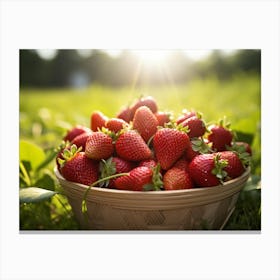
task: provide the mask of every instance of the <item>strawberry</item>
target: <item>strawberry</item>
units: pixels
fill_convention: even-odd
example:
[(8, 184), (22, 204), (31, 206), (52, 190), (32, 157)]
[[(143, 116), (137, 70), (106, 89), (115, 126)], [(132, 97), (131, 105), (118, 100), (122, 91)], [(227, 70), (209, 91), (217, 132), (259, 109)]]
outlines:
[(232, 147), (236, 149), (237, 152), (242, 153), (246, 152), (247, 153), (251, 156), (252, 156), (252, 150), (249, 144), (245, 142), (237, 141), (238, 142), (234, 142), (232, 145)]
[(223, 126), (223, 122), (222, 121), (217, 125), (211, 125), (208, 129), (210, 132), (209, 136), (208, 134), (208, 139), (211, 144), (212, 142), (212, 149), (216, 151), (225, 151), (227, 148), (228, 145), (230, 148), (233, 139), (233, 135), (231, 131), (229, 129), (229, 125)]
[(98, 132), (93, 132), (88, 138), (86, 142), (85, 151), (86, 156), (92, 159), (97, 160), (106, 159), (113, 155), (114, 149), (113, 142), (111, 137), (100, 131), (96, 131)]
[(128, 130), (126, 131), (125, 131), (120, 135), (116, 141), (115, 146), (118, 156), (126, 160), (131, 161), (139, 161), (147, 159), (149, 159), (153, 156), (151, 151), (139, 133), (134, 130)]
[(185, 155), (187, 161), (191, 161), (196, 155), (208, 153), (212, 152), (209, 145), (207, 144), (209, 140), (201, 138), (196, 138), (196, 137), (191, 139), (191, 145), (187, 147)]
[(78, 125), (77, 125), (67, 132), (68, 133), (64, 136), (63, 140), (66, 142), (67, 141), (71, 142), (75, 137), (81, 134), (87, 132), (88, 132), (92, 131), (88, 128), (84, 126)]
[(163, 127), (165, 124), (171, 121), (171, 114), (166, 112), (157, 112), (154, 114), (158, 121), (158, 125)]
[(187, 126), (189, 129), (188, 136), (191, 138), (203, 136), (206, 131), (206, 127), (204, 122), (202, 119), (195, 116), (188, 118), (181, 123), (183, 127)]
[(79, 152), (76, 146), (72, 145), (70, 150), (65, 149), (62, 157), (64, 158), (59, 160), (60, 164), (60, 171), (62, 175), (66, 180), (86, 185), (90, 185), (98, 180), (98, 175), (99, 163), (87, 157), (84, 152)]
[(224, 169), (228, 164), (226, 160), (221, 159), (219, 154), (213, 153), (215, 154), (202, 154), (197, 156), (193, 158), (189, 165), (189, 173), (193, 181), (197, 186), (204, 187), (210, 187), (218, 185), (223, 181), (227, 174)]
[(142, 106), (146, 106), (154, 113), (156, 113), (158, 110), (157, 104), (155, 100), (152, 96), (146, 96), (148, 97), (143, 97), (137, 100), (131, 107), (131, 117), (133, 118), (135, 113), (138, 108)]
[(116, 178), (115, 183), (116, 188), (120, 190), (125, 190), (142, 191), (144, 190), (144, 186), (148, 184), (151, 184), (152, 181), (152, 177), (153, 173), (151, 169), (147, 167), (141, 166), (143, 167), (137, 167), (133, 169), (130, 171), (128, 176), (124, 176)]
[(189, 164), (187, 160), (183, 157), (179, 159), (172, 167), (172, 168), (176, 168), (181, 169), (185, 171), (188, 171), (188, 166)]
[(114, 132), (116, 133), (120, 131), (122, 129), (126, 127), (128, 127), (128, 123), (122, 119), (120, 118), (113, 118), (109, 119), (105, 124), (105, 127), (109, 129), (109, 130)]
[(244, 142), (233, 142), (231, 147), (228, 147), (227, 145), (227, 150), (231, 151), (238, 155), (239, 158), (242, 163), (243, 166), (246, 167), (250, 165), (252, 155), (252, 151), (250, 146), (248, 143)]
[(219, 152), (221, 160), (225, 160), (229, 163), (228, 164), (224, 169), (227, 173), (227, 177), (230, 177), (227, 179), (233, 179), (240, 176), (245, 170), (245, 169), (241, 161), (236, 153), (231, 151), (221, 151), (223, 152)]
[(186, 160), (190, 162), (194, 157), (200, 154), (200, 152), (199, 151), (195, 151), (192, 147), (192, 143), (191, 145), (188, 145), (188, 146), (185, 153)]
[(117, 118), (122, 119), (128, 123), (132, 120), (133, 116), (132, 115), (131, 109), (130, 107), (126, 107), (124, 108), (117, 114)]
[(134, 115), (133, 122), (133, 128), (137, 130), (144, 140), (146, 142), (155, 134), (157, 130), (158, 122), (155, 116), (151, 110), (146, 106), (140, 106), (136, 111)]
[(182, 115), (181, 115), (177, 118), (176, 123), (179, 124), (183, 122), (184, 121), (189, 118), (197, 115), (198, 114), (194, 111), (188, 111), (185, 109), (184, 111), (183, 109)]
[(188, 146), (190, 145), (190, 141), (188, 136), (185, 132), (172, 128), (164, 128), (157, 131), (153, 139), (153, 143), (155, 154), (157, 160), (160, 164), (161, 168), (165, 170), (169, 169), (183, 154)]
[(152, 169), (152, 168), (156, 167), (157, 164), (155, 160), (153, 159), (147, 159), (149, 160), (144, 160), (140, 162), (139, 162), (138, 166), (140, 167), (143, 166), (148, 167)]
[(103, 128), (101, 127), (105, 127), (105, 123), (107, 122), (108, 118), (108, 117), (103, 114), (104, 113), (98, 111), (94, 111), (91, 115), (91, 127), (92, 131), (98, 131), (96, 130)]
[[(116, 174), (122, 173), (126, 173), (133, 169), (134, 168), (134, 164), (121, 158), (117, 157), (110, 157), (110, 158), (106, 160), (102, 160), (100, 164), (100, 173), (101, 171), (100, 179)], [(115, 186), (115, 181), (116, 179), (117, 178), (102, 182), (99, 186), (104, 187), (114, 188)]]
[(193, 185), (192, 180), (188, 172), (182, 168), (172, 167), (171, 169), (167, 170), (163, 177), (163, 181), (164, 189), (167, 190), (173, 190), (188, 189), (193, 188)]
[(71, 144), (75, 144), (78, 148), (81, 147), (82, 147), (82, 151), (86, 150), (85, 149), (85, 145), (88, 138), (93, 132), (91, 130), (90, 132), (86, 132), (79, 135), (74, 138), (71, 142)]

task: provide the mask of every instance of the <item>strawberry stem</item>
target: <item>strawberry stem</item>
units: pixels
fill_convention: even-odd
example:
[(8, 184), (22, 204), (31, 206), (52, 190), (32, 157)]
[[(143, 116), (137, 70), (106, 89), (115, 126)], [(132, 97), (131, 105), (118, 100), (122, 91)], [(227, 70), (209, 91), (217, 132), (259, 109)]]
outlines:
[(227, 165), (228, 167), (228, 161), (221, 158), (220, 154), (217, 154), (214, 158), (214, 162), (215, 166), (213, 170), (212, 169), (212, 174), (216, 176), (219, 180), (221, 184), (223, 184), (225, 177), (226, 179), (227, 173), (224, 169)]
[(150, 147), (150, 145), (154, 137), (154, 135), (152, 135), (149, 139), (147, 143), (147, 146)]
[(79, 148), (74, 144), (69, 147), (65, 147), (63, 151), (61, 157), (63, 158), (58, 158), (58, 162), (61, 168), (63, 167), (65, 163), (73, 158), (76, 154), (82, 150), (82, 147), (79, 147)]
[(152, 168), (153, 173), (152, 178), (152, 182), (143, 186), (143, 190), (146, 191), (159, 191), (163, 189), (162, 173), (161, 175), (160, 170), (161, 169), (160, 164), (157, 164), (156, 166)]
[(102, 178), (96, 181), (89, 186), (88, 187), (84, 193), (82, 203), (82, 211), (85, 216), (88, 222), (87, 207), (86, 202), (86, 198), (90, 189), (95, 186), (104, 181), (112, 179), (123, 176), (127, 176), (130, 174), (128, 173), (118, 173), (120, 174), (116, 174), (103, 178)]

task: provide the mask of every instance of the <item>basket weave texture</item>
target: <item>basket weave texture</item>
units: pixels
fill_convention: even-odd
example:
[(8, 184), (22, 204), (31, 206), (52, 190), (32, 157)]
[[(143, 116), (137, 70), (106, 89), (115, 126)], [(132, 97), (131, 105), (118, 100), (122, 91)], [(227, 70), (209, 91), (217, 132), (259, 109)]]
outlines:
[(216, 187), (188, 189), (189, 190), (163, 191), (137, 192), (131, 191), (125, 191), (93, 187), (89, 190), (86, 200), (88, 217), (86, 220), (82, 210), (82, 202), (84, 193), (88, 187), (84, 185), (68, 181), (64, 179), (55, 167), (55, 173), (71, 206), (75, 216), (83, 229), (114, 230), (201, 230), (205, 229), (216, 230), (222, 229), (233, 212), (240, 192), (244, 186), (250, 175), (250, 167), (239, 177)]

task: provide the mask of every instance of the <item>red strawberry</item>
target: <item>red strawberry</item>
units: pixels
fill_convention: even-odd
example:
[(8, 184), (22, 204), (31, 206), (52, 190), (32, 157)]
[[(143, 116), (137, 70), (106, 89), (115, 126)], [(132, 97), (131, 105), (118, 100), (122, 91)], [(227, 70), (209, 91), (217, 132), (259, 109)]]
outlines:
[[(249, 144), (248, 143), (239, 141), (240, 142), (236, 142), (233, 144), (237, 146), (238, 149), (239, 146), (239, 151), (237, 148), (237, 151), (240, 152), (245, 152), (249, 154), (251, 157), (252, 155), (252, 150)], [(241, 150), (240, 148), (241, 146)]]
[(146, 106), (154, 113), (156, 113), (158, 110), (157, 104), (155, 100), (152, 96), (146, 96), (148, 97), (143, 97), (137, 100), (131, 107), (131, 115), (133, 119), (135, 113), (138, 108), (142, 106)]
[(194, 157), (200, 154), (200, 152), (198, 151), (194, 151), (192, 147), (192, 145), (189, 145), (186, 150), (185, 157), (186, 155), (186, 160), (190, 162)]
[[(122, 173), (126, 173), (133, 169), (134, 168), (134, 164), (121, 158), (117, 157), (112, 157), (107, 160), (102, 160), (100, 164), (100, 170), (101, 172), (100, 179), (116, 174)], [(106, 187), (112, 188), (116, 187), (114, 183), (116, 179), (117, 178), (102, 182), (100, 185), (102, 187)]]
[(71, 146), (69, 142), (62, 141), (62, 142), (56, 149), (57, 153), (56, 158), (56, 163), (58, 170), (60, 170), (60, 166), (61, 167), (59, 162), (62, 160), (64, 160), (63, 153), (64, 155), (64, 150), (67, 149), (68, 149), (70, 153)]
[(116, 133), (120, 131), (122, 129), (126, 127), (128, 127), (128, 123), (122, 119), (118, 118), (113, 118), (109, 119), (105, 124), (105, 127), (109, 129), (109, 130), (114, 132)]
[(117, 154), (122, 158), (129, 161), (140, 161), (142, 160), (149, 159), (153, 156), (151, 151), (139, 133), (133, 130), (129, 130), (124, 132), (120, 135), (116, 141), (115, 146)]
[(215, 186), (220, 184), (222, 180), (226, 177), (227, 173), (223, 170), (227, 165), (227, 161), (221, 159), (219, 154), (202, 154), (197, 156), (190, 162), (189, 167), (189, 173), (193, 181), (197, 186), (204, 187), (210, 187)]
[(92, 131), (88, 128), (80, 125), (78, 125), (74, 127), (70, 130), (69, 130), (63, 139), (65, 140), (63, 141), (68, 141), (70, 142), (77, 136), (81, 134), (87, 132), (88, 132)]
[(233, 142), (231, 147), (228, 147), (227, 145), (227, 150), (231, 151), (238, 155), (238, 157), (242, 163), (243, 166), (246, 167), (250, 165), (252, 155), (252, 151), (250, 146), (248, 143), (244, 142)]
[(172, 168), (176, 168), (186, 171), (188, 171), (188, 165), (189, 165), (188, 161), (184, 158), (180, 158), (172, 167)]
[(196, 112), (195, 111), (191, 111), (183, 110), (182, 114), (183, 112), (183, 114), (178, 117), (176, 121), (177, 124), (179, 124), (186, 120), (187, 119), (191, 117), (196, 116)]
[(163, 181), (164, 189), (167, 190), (173, 190), (188, 189), (193, 188), (193, 185), (192, 180), (189, 174), (186, 170), (180, 168), (174, 167), (170, 168), (172, 169), (167, 170), (163, 177)]
[(113, 154), (114, 148), (112, 140), (112, 138), (104, 133), (99, 131), (97, 132), (93, 132), (88, 138), (86, 142), (85, 151), (86, 156), (92, 159), (98, 160), (105, 159), (109, 158)]
[(86, 156), (84, 152), (73, 152), (73, 146), (71, 146), (72, 153), (68, 149), (68, 153), (64, 153), (64, 160), (60, 160), (61, 166), (60, 171), (62, 175), (66, 180), (86, 185), (90, 185), (98, 180), (98, 174), (99, 166), (98, 162), (94, 161)]
[(157, 112), (154, 114), (158, 121), (158, 125), (161, 126), (165, 126), (163, 125), (167, 123), (170, 122), (171, 118), (170, 114), (166, 112)]
[(116, 173), (124, 173), (128, 172), (134, 168), (134, 163), (132, 162), (130, 162), (118, 157), (114, 157), (113, 156), (112, 161), (115, 165), (116, 171)]
[(86, 150), (85, 149), (85, 145), (87, 140), (90, 135), (92, 135), (93, 132), (91, 130), (90, 132), (86, 132), (79, 135), (74, 138), (71, 142), (71, 144), (75, 144), (78, 148), (81, 147), (82, 147), (82, 151)]
[(237, 154), (231, 151), (222, 151), (224, 152), (219, 152), (220, 156), (221, 159), (226, 160), (228, 161), (228, 165), (223, 170), (227, 172), (228, 179), (232, 179), (238, 177), (244, 173), (245, 169), (242, 163)]
[(152, 183), (152, 177), (153, 173), (151, 169), (147, 167), (136, 167), (130, 171), (128, 176), (124, 176), (116, 178), (115, 183), (116, 188), (122, 190), (144, 191), (144, 186)]
[(209, 145), (208, 144), (207, 145), (208, 141), (207, 139), (199, 138), (192, 138), (191, 141), (191, 145), (187, 147), (185, 155), (187, 160), (187, 161), (191, 161), (194, 157), (200, 154), (203, 154), (212, 152)]
[(203, 136), (206, 131), (206, 127), (204, 122), (202, 119), (195, 116), (188, 118), (182, 122), (182, 125), (183, 127), (188, 126), (189, 129), (188, 136), (191, 138)]
[(108, 117), (107, 117), (102, 113), (98, 111), (96, 111), (91, 114), (91, 127), (92, 131), (97, 131), (99, 127), (100, 130), (103, 127), (105, 127), (105, 124), (108, 119)]
[(149, 160), (144, 160), (140, 162), (138, 166), (140, 167), (143, 166), (147, 167), (152, 169), (152, 168), (156, 167), (157, 164), (155, 160), (153, 159), (147, 159)]
[(117, 118), (118, 118), (122, 119), (128, 123), (132, 120), (133, 116), (132, 115), (131, 108), (127, 107), (125, 108), (124, 108), (117, 114)]
[(136, 111), (134, 115), (133, 122), (133, 128), (137, 130), (138, 132), (146, 142), (155, 134), (157, 130), (158, 122), (155, 116), (151, 110), (146, 106), (140, 106)]
[(153, 139), (153, 143), (155, 154), (157, 160), (160, 164), (161, 168), (165, 170), (169, 169), (183, 154), (188, 146), (190, 145), (190, 141), (188, 135), (184, 132), (171, 128), (164, 128), (157, 131)]
[(211, 132), (210, 133), (208, 136), (208, 140), (212, 143), (212, 149), (216, 151), (224, 151), (227, 149), (226, 146), (231, 146), (231, 141), (232, 143), (233, 136), (230, 130), (226, 127), (225, 127), (221, 124), (217, 125), (212, 125), (207, 129)]

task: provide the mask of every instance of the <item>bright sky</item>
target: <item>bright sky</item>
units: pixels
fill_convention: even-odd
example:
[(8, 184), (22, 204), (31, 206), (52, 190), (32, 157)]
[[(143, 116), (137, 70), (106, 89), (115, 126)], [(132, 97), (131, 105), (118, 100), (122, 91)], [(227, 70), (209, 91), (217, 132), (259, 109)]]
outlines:
[[(150, 61), (151, 63), (163, 61), (168, 55), (170, 52), (170, 50), (152, 50), (146, 49), (148, 50), (132, 50), (133, 54), (134, 53), (146, 62)], [(183, 54), (184, 53), (189, 57), (194, 60), (198, 60), (203, 58), (210, 54), (212, 50), (183, 50)], [(123, 50), (106, 50), (106, 51), (109, 55), (113, 57), (117, 57), (121, 52)]]
[[(149, 62), (153, 63), (163, 61), (167, 56), (170, 50), (151, 50), (147, 49), (149, 50), (131, 50), (135, 53), (143, 60), (148, 63)], [(213, 50), (183, 50), (183, 54), (184, 52), (190, 59), (195, 60), (199, 60), (204, 58), (208, 56), (212, 51)], [(51, 59), (56, 55), (57, 51), (58, 50), (52, 49), (39, 49), (37, 51), (40, 56), (45, 59)], [(122, 50), (103, 50), (112, 57), (116, 57), (121, 54)], [(90, 55), (91, 54), (91, 50), (84, 49), (82, 50), (78, 50), (79, 54), (86, 57)], [(223, 50), (223, 52), (228, 53), (230, 53), (234, 51), (232, 50)]]

